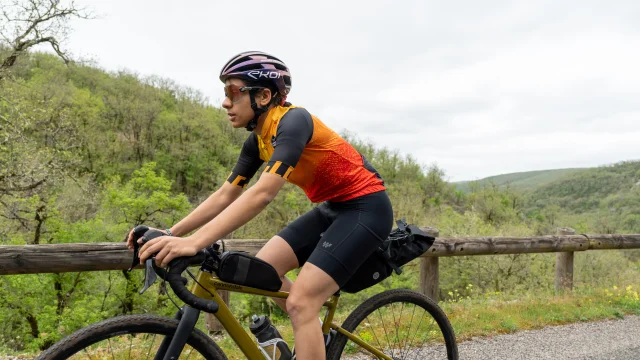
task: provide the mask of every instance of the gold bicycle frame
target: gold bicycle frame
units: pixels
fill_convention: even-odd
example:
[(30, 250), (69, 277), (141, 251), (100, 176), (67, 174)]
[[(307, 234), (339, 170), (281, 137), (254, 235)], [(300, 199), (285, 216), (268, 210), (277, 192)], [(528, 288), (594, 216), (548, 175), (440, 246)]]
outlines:
[[(229, 308), (218, 294), (216, 290), (222, 290), (276, 298), (286, 299), (290, 293), (280, 291), (274, 292), (243, 286), (222, 281), (216, 276), (204, 271), (199, 271), (196, 276), (196, 281), (191, 288), (191, 292), (198, 297), (216, 302), (219, 306), (218, 311), (214, 314), (246, 357), (250, 360), (264, 360), (264, 356), (253, 339), (244, 329), (237, 319), (234, 317)], [(354, 334), (333, 323), (333, 319), (337, 305), (340, 297), (333, 295), (322, 305), (328, 309), (324, 319), (322, 330), (323, 334), (328, 334), (330, 329), (334, 329), (345, 336), (358, 345), (376, 355), (379, 359), (392, 360), (392, 359)]]

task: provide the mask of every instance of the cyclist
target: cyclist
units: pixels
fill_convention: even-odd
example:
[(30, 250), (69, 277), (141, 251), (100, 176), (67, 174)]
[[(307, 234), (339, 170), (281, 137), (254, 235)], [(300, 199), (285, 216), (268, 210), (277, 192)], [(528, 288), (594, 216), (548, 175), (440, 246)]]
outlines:
[[(297, 359), (324, 359), (324, 344), (317, 316), (327, 298), (339, 290), (362, 263), (390, 233), (393, 221), (392, 208), (380, 175), (353, 147), (304, 108), (296, 107), (285, 101), (291, 87), (291, 75), (286, 65), (276, 57), (259, 51), (252, 51), (236, 55), (224, 65), (220, 74), (226, 96), (222, 104), (234, 128), (245, 128), (251, 132), (244, 143), (237, 163), (227, 180), (219, 189), (180, 222), (165, 231), (168, 235), (151, 240), (140, 249), (141, 262), (156, 252), (156, 263), (164, 268), (173, 258), (192, 255), (245, 224), (261, 212), (274, 198), (287, 181), (301, 187), (312, 202), (322, 204), (295, 220), (267, 242), (256, 256), (271, 264), (283, 279), (282, 290), (291, 292), (287, 300), (273, 299), (289, 314), (293, 326)], [(267, 165), (255, 185), (243, 192), (248, 183), (263, 163)], [(286, 278), (286, 273), (302, 266), (295, 283)], [(189, 237), (179, 237), (200, 228)], [(131, 232), (128, 246), (132, 248)]]

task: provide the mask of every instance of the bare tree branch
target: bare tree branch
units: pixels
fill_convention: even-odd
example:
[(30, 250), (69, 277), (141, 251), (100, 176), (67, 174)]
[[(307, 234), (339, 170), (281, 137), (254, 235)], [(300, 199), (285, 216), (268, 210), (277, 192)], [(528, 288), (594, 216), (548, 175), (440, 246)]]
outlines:
[(66, 64), (70, 63), (71, 59), (67, 52), (61, 49), (60, 43), (64, 40), (70, 29), (68, 25), (69, 20), (73, 18), (88, 19), (93, 17), (83, 8), (78, 8), (72, 0), (67, 6), (61, 4), (61, 0), (32, 0), (20, 2), (16, 0), (10, 5), (1, 4), (3, 21), (4, 24), (0, 25), (0, 34), (3, 40), (0, 44), (9, 47), (9, 55), (0, 63), (0, 80), (4, 79), (6, 71), (16, 63), (17, 59), (35, 45), (48, 43), (57, 55), (64, 60)]

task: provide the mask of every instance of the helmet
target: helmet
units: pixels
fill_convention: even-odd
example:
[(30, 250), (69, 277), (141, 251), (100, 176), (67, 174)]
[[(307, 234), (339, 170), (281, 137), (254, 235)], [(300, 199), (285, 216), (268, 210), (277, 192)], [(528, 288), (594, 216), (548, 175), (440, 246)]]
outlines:
[(220, 75), (220, 81), (225, 82), (227, 78), (232, 77), (239, 78), (250, 83), (262, 83), (275, 85), (275, 89), (283, 96), (287, 95), (291, 88), (291, 75), (287, 66), (280, 60), (274, 56), (258, 51), (249, 51), (237, 55), (227, 62), (222, 69)]
[[(283, 102), (291, 88), (291, 76), (288, 68), (282, 61), (275, 57), (266, 53), (258, 51), (248, 51), (235, 56), (224, 65), (220, 74), (220, 80), (224, 82), (231, 77), (238, 78), (243, 80), (250, 84), (263, 84), (270, 88), (274, 88), (281, 96), (280, 101)], [(249, 92), (252, 110), (254, 111), (254, 118), (247, 124), (246, 129), (251, 132), (256, 128), (259, 117), (269, 109), (265, 108), (259, 108), (255, 101), (255, 89)]]

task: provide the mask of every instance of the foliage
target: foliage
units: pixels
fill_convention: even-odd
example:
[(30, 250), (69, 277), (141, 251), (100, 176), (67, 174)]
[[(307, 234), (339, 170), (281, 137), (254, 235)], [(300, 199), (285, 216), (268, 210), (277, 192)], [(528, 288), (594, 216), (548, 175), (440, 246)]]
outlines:
[(562, 219), (570, 217), (574, 223), (591, 224), (586, 230), (598, 233), (619, 233), (623, 232), (634, 233), (640, 232), (640, 179), (640, 161), (626, 161), (614, 164), (586, 170), (582, 172), (569, 175), (559, 180), (536, 189), (530, 196), (527, 202), (527, 211), (531, 214), (547, 211)]
[[(89, 66), (65, 63), (50, 54), (28, 53), (12, 69), (12, 79), (0, 81), (0, 233), (3, 245), (121, 241), (129, 228), (140, 223), (164, 228), (177, 222), (224, 182), (247, 135), (244, 130), (233, 130), (220, 109), (210, 106), (200, 93), (155, 76), (143, 78), (131, 72), (108, 73)], [(640, 163), (623, 163), (571, 174), (528, 193), (496, 183), (473, 183), (466, 193), (447, 182), (444, 170), (434, 165), (424, 166), (411, 157), (362, 140), (351, 133), (342, 134), (381, 172), (393, 204), (395, 218), (406, 217), (409, 222), (438, 228), (441, 236), (502, 235), (520, 236), (555, 233), (558, 226), (570, 226), (581, 232), (640, 231)], [(165, 288), (157, 286), (138, 296), (143, 274), (113, 271), (90, 273), (48, 274), (0, 277), (0, 340), (8, 351), (36, 351), (49, 346), (57, 339), (91, 322), (121, 314), (149, 312), (168, 315), (176, 311)], [(541, 254), (441, 259), (441, 300), (451, 300), (498, 292), (548, 290), (553, 287), (553, 256)], [(298, 188), (288, 183), (265, 211), (233, 234), (234, 238), (268, 238), (314, 206)], [(638, 274), (638, 253), (606, 252), (576, 256), (576, 283), (599, 284), (621, 283)], [(417, 288), (419, 281), (418, 263), (407, 264), (404, 272), (358, 294), (342, 296), (345, 312), (373, 294), (388, 288)], [(265, 298), (234, 295), (233, 310), (243, 320), (253, 313), (266, 313), (283, 320), (286, 315)], [(503, 328), (513, 328), (515, 323), (504, 323)]]
[(472, 181), (462, 181), (454, 183), (457, 188), (465, 192), (469, 192), (472, 184), (481, 185), (495, 184), (501, 186), (507, 186), (523, 191), (531, 190), (559, 179), (569, 174), (572, 174), (586, 169), (580, 168), (572, 168), (568, 169), (540, 170), (505, 174), (493, 176), (478, 180)]

